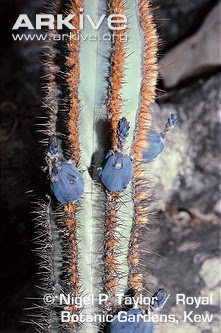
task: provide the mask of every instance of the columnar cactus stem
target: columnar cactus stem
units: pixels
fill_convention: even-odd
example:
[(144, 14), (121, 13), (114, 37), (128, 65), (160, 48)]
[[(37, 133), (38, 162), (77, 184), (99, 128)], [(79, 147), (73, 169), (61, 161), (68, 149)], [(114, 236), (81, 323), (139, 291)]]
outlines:
[(118, 221), (116, 211), (117, 213), (117, 206), (118, 202), (119, 194), (115, 193), (116, 192), (110, 193), (107, 192), (106, 210), (105, 225), (105, 229), (104, 252), (104, 278), (103, 276), (104, 288), (106, 294), (110, 296), (107, 305), (108, 310), (112, 309), (114, 305), (114, 299), (112, 299), (116, 291), (117, 285), (118, 285), (117, 270), (119, 268), (119, 264), (117, 261), (117, 249), (116, 249), (118, 241), (118, 237), (116, 233), (117, 225)]
[[(125, 56), (126, 52), (125, 47), (125, 43), (121, 40), (121, 36), (126, 33), (126, 29), (114, 30), (114, 39), (112, 45), (112, 49), (110, 59), (109, 87), (109, 93), (107, 105), (109, 120), (110, 142), (110, 149), (117, 150), (117, 139), (116, 132), (120, 114), (122, 103), (123, 101), (120, 92), (123, 84)], [(125, 15), (124, 1), (120, 0), (108, 0), (109, 9), (108, 14), (118, 14)], [(120, 23), (115, 23), (116, 27), (120, 28), (124, 24)]]
[[(79, 281), (78, 261), (78, 254), (77, 239), (76, 234), (77, 236), (76, 219), (76, 206), (72, 204), (67, 204), (69, 205), (65, 205), (64, 210), (66, 214), (66, 224), (69, 235), (69, 242), (70, 242), (69, 246), (70, 252), (69, 265), (68, 269), (69, 271), (69, 277), (70, 291), (73, 296), (77, 296), (80, 288)], [(69, 308), (70, 313), (75, 313), (77, 310), (75, 306), (76, 305), (74, 305)], [(75, 326), (76, 326), (76, 323), (69, 322)]]
[[(44, 133), (45, 131), (46, 136), (51, 137), (52, 135), (56, 135), (56, 127), (58, 111), (59, 97), (57, 82), (57, 76), (58, 72), (56, 64), (57, 53), (56, 44), (52, 37), (56, 34), (57, 30), (55, 28), (49, 32), (49, 39), (47, 47), (46, 45), (47, 51), (47, 58), (45, 66), (45, 70), (47, 71), (46, 77), (47, 81), (44, 87), (46, 94), (43, 105), (48, 111), (48, 119), (46, 125), (45, 123), (45, 128)], [(57, 0), (53, 6), (53, 14), (56, 23), (56, 16), (59, 12), (61, 5), (61, 0)]]
[[(69, 139), (71, 151), (71, 155), (76, 165), (78, 164), (80, 151), (79, 146), (78, 122), (80, 105), (78, 94), (78, 90), (80, 79), (80, 66), (79, 61), (80, 41), (76, 38), (77, 39), (72, 40), (71, 38), (68, 44), (68, 48), (69, 54), (67, 58), (67, 64), (69, 68), (69, 72), (67, 74), (67, 79), (69, 91), (70, 105), (68, 126), (69, 134)], [(73, 26), (76, 27), (75, 33), (76, 37), (78, 36), (80, 29), (80, 19), (81, 9), (83, 6), (83, 1), (81, 0), (71, 1), (70, 14), (74, 15), (72, 22)]]
[[(51, 200), (49, 196), (46, 201), (38, 201), (35, 211), (35, 219), (36, 223), (35, 225), (37, 237), (34, 240), (36, 247), (35, 251), (37, 252), (39, 260), (39, 273), (41, 273), (40, 297), (44, 298), (46, 294), (50, 294), (56, 296), (59, 292), (57, 283), (58, 284), (60, 268), (60, 259), (58, 253), (60, 249), (58, 238), (58, 232), (55, 226), (53, 212), (52, 214)], [(58, 328), (58, 322), (55, 307), (53, 303), (51, 304), (44, 302), (43, 305), (35, 305), (38, 309), (41, 315), (33, 316), (35, 320), (34, 319), (31, 323), (35, 324), (39, 332), (45, 333), (52, 332)]]
[[(140, 270), (140, 252), (138, 240), (140, 227), (148, 223), (148, 196), (146, 192), (147, 181), (145, 177), (145, 167), (142, 163), (142, 154), (147, 145), (147, 133), (151, 122), (150, 111), (150, 103), (154, 101), (157, 75), (156, 56), (157, 37), (148, 0), (109, 0), (105, 3), (101, 0), (70, 0), (69, 13), (74, 15), (71, 23), (76, 28), (70, 32), (76, 36), (67, 42), (66, 72), (65, 77), (68, 88), (68, 113), (67, 122), (68, 152), (71, 158), (70, 163), (65, 160), (59, 146), (56, 128), (60, 109), (59, 90), (57, 81), (58, 71), (56, 64), (55, 45), (52, 41), (49, 62), (51, 72), (49, 76), (46, 101), (49, 111), (49, 117), (46, 134), (49, 138), (48, 158), (51, 187), (55, 197), (61, 204), (62, 218), (65, 225), (63, 259), (69, 263), (63, 262), (63, 276), (58, 276), (58, 283), (51, 277), (55, 283), (71, 293), (74, 299), (78, 296), (95, 296), (96, 301), (99, 292), (105, 292), (109, 298), (102, 309), (102, 304), (88, 304), (81, 309), (72, 304), (67, 307), (71, 314), (93, 315), (95, 311), (113, 314), (119, 310), (116, 300), (116, 293), (125, 293), (130, 287), (136, 295), (141, 292), (143, 279)], [(82, 40), (79, 36), (95, 36), (95, 30), (90, 22), (98, 23), (102, 12), (103, 16), (114, 14), (126, 15), (128, 28), (121, 21), (114, 23), (119, 30), (108, 31), (105, 22), (97, 31), (97, 39), (86, 38)], [(105, 156), (106, 159), (101, 168), (100, 179), (104, 186), (98, 184), (95, 170), (92, 177), (90, 172), (93, 159), (103, 154), (105, 145), (99, 142), (100, 136), (104, 137), (108, 133), (108, 152)], [(75, 323), (68, 320), (68, 325), (62, 324), (54, 333), (60, 333), (59, 329), (72, 332), (98, 333), (98, 329), (94, 323)], [(82, 179), (79, 197), (75, 198), (75, 189), (72, 184), (80, 175)], [(80, 29), (81, 19), (84, 11), (92, 21), (86, 19)], [(107, 40), (103, 38), (108, 32), (113, 38)], [(100, 50), (109, 55), (104, 59)], [(60, 0), (56, 4), (56, 13), (60, 5)], [(76, 169), (81, 167), (82, 175)], [(52, 235), (52, 243), (56, 240)], [(95, 161), (97, 166), (101, 161)], [(49, 221), (53, 227), (54, 221)], [(81, 200), (77, 201), (81, 194)], [(110, 163), (106, 164), (108, 158)]]
[(141, 226), (149, 223), (148, 212), (148, 195), (146, 191), (145, 167), (142, 163), (142, 156), (144, 148), (147, 146), (146, 138), (151, 120), (150, 111), (150, 103), (154, 101), (155, 97), (155, 89), (157, 77), (157, 66), (156, 62), (157, 46), (157, 37), (149, 2), (142, 0), (137, 0), (138, 12), (142, 34), (143, 41), (142, 62), (142, 77), (139, 106), (135, 131), (135, 135), (132, 150), (134, 161), (133, 195), (134, 201), (134, 214), (128, 258), (128, 262), (130, 267), (129, 281), (129, 285), (136, 294), (142, 292), (142, 274), (139, 273), (137, 269), (139, 265), (139, 247), (138, 242), (139, 230)]
[[(117, 142), (117, 127), (121, 111), (122, 102), (121, 91), (123, 85), (125, 56), (125, 43), (121, 41), (121, 35), (125, 34), (126, 30), (122, 28), (114, 31), (114, 39), (112, 43), (112, 49), (110, 57), (109, 82), (109, 88), (107, 106), (109, 125), (109, 148), (114, 151), (116, 151), (118, 147)], [(114, 303), (113, 297), (116, 291), (118, 283), (118, 275), (117, 271), (119, 267), (119, 263), (117, 261), (117, 249), (118, 237), (116, 233), (117, 226), (119, 223), (117, 216), (117, 211), (119, 204), (119, 193), (115, 192), (110, 192), (106, 190), (106, 206), (105, 229), (104, 252), (104, 275), (103, 279), (105, 292), (110, 296), (110, 298), (107, 303), (107, 307), (109, 310), (113, 309)], [(109, 6), (108, 14), (125, 14), (124, 1), (120, 0), (108, 0), (108, 8)], [(116, 27), (122, 27), (122, 23), (116, 23)]]
[[(79, 62), (80, 42), (77, 37), (75, 40), (70, 39), (68, 43), (68, 48), (67, 65), (69, 70), (67, 74), (67, 80), (69, 92), (69, 97), (70, 107), (69, 112), (68, 127), (71, 157), (75, 165), (78, 166), (80, 154), (79, 133), (78, 129), (79, 127), (79, 117), (80, 103), (78, 93), (80, 78), (80, 66)], [(77, 296), (80, 287), (79, 284), (78, 252), (77, 241), (77, 235), (76, 204), (70, 203), (64, 206), (64, 208), (67, 228), (69, 233), (71, 254), (70, 255), (69, 269), (70, 275), (70, 291), (73, 296)], [(70, 14), (74, 15), (72, 23), (76, 28), (75, 34), (78, 35), (80, 31), (80, 19), (81, 9), (83, 5), (83, 1), (81, 0), (71, 1), (70, 10)], [(75, 313), (76, 309), (75, 304), (69, 308), (71, 313)], [(69, 322), (72, 324), (76, 327), (76, 323)]]

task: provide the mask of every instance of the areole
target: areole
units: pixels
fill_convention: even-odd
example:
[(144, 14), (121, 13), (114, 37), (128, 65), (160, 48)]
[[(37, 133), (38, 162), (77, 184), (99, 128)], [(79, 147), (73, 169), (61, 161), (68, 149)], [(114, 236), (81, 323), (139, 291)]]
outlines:
[[(55, 29), (61, 30), (65, 27), (71, 30), (80, 29), (80, 30), (84, 29), (85, 21), (86, 19), (94, 30), (98, 30), (101, 26), (105, 20), (105, 16), (103, 13), (96, 22), (93, 20), (89, 14), (83, 14), (83, 8), (81, 8), (79, 18), (79, 26), (74, 26), (71, 22), (76, 15), (72, 14), (65, 16), (62, 14), (58, 14), (55, 16), (51, 14), (36, 14), (35, 27), (32, 23), (27, 14), (20, 14), (17, 19), (12, 29), (13, 30), (17, 30), (20, 28), (26, 28), (30, 30), (40, 30), (45, 27), (51, 30)], [(127, 28), (127, 17), (122, 14), (112, 14), (107, 17), (107, 25), (110, 30), (119, 30)]]

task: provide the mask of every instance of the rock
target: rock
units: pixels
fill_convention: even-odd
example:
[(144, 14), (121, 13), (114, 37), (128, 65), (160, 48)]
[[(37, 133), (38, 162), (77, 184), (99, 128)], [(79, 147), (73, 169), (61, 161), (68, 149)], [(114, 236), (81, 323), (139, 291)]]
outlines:
[[(220, 157), (220, 117), (219, 113), (221, 100), (220, 87), (220, 75), (218, 74), (206, 79), (196, 81), (185, 88), (181, 88), (169, 93), (166, 98), (158, 99), (159, 106), (153, 121), (153, 127), (159, 130), (167, 118), (172, 113), (177, 113), (179, 119), (177, 127), (168, 137), (165, 142), (166, 148), (156, 160), (148, 166), (156, 180), (157, 198), (161, 197), (160, 207), (165, 207), (164, 211), (159, 214), (160, 218), (157, 222), (157, 226), (160, 230), (160, 253), (162, 257), (155, 266), (159, 286), (163, 286), (170, 294), (182, 292), (189, 296), (201, 296), (201, 290), (214, 293), (214, 304), (207, 308), (201, 307), (200, 312), (208, 311), (215, 316), (218, 311), (217, 300), (215, 293), (217, 286), (212, 289), (207, 285), (209, 277), (200, 274), (204, 274), (203, 267), (209, 258), (218, 258), (220, 253), (219, 246), (219, 226), (212, 221), (202, 221), (189, 213), (191, 207), (206, 215), (213, 213), (215, 204), (220, 200), (220, 189), (219, 185), (220, 179), (219, 161)], [(198, 323), (191, 324), (183, 323), (181, 319), (178, 325), (163, 323), (155, 326), (155, 333), (174, 332), (178, 333), (191, 332), (202, 333), (206, 331), (219, 332), (218, 322), (215, 318), (212, 324)], [(167, 314), (174, 313), (179, 320), (182, 311), (176, 307), (172, 310), (169, 302), (164, 310)], [(215, 274), (213, 266), (208, 265), (208, 273)], [(172, 156), (177, 156), (176, 161), (171, 161)], [(213, 281), (214, 275), (209, 278)], [(204, 278), (208, 280), (206, 284)]]
[(161, 42), (160, 48), (164, 50), (167, 49), (186, 36), (192, 34), (192, 31), (198, 27), (202, 20), (209, 11), (215, 4), (218, 1), (214, 0), (196, 0), (192, 1), (188, 0), (154, 0), (153, 5), (157, 8), (154, 12), (156, 19), (156, 24), (157, 24)]
[(221, 288), (217, 287), (212, 290), (209, 289), (205, 287), (205, 288), (202, 289), (200, 294), (201, 294), (202, 297), (208, 297), (212, 296), (212, 304), (210, 305), (216, 306), (220, 306), (220, 289)]
[(176, 218), (177, 224), (180, 224), (186, 227), (189, 223), (191, 219), (191, 217), (189, 213), (185, 211), (180, 211), (175, 218)]
[(173, 324), (169, 323), (171, 324), (162, 323), (164, 324), (159, 325), (156, 330), (156, 333), (163, 333), (167, 332), (168, 333), (175, 333), (173, 332), (180, 333), (187, 333), (185, 332), (192, 333), (199, 333), (201, 332), (197, 327), (186, 323)]
[(178, 252), (184, 252), (188, 251), (195, 250), (200, 246), (200, 243), (192, 241), (187, 241), (183, 243), (177, 248)]
[(221, 65), (220, 48), (220, 38), (221, 18), (220, 16), (221, 6), (220, 2), (208, 15), (197, 33), (191, 37), (185, 40), (166, 54), (161, 60), (159, 64), (160, 70), (160, 75), (166, 88), (170, 88), (175, 86), (179, 83), (190, 78), (204, 74), (217, 68)]
[[(183, 315), (185, 310), (186, 310), (186, 305), (182, 304), (177, 305), (173, 306), (172, 306), (170, 310), (171, 312), (169, 313), (175, 314), (176, 317), (179, 321), (183, 319)], [(174, 303), (175, 301), (175, 296), (174, 298)]]
[(220, 176), (219, 164), (220, 154), (219, 146), (221, 129), (221, 125), (219, 119), (219, 112), (221, 100), (220, 87), (220, 81), (221, 77), (218, 73), (209, 79), (202, 80), (194, 83), (185, 88), (179, 89), (172, 93), (167, 99), (162, 101), (158, 110), (156, 108), (156, 117), (153, 124), (154, 127), (160, 128), (171, 113), (177, 113), (178, 117), (178, 124), (174, 130), (169, 134), (165, 141), (165, 149), (154, 162), (149, 163), (148, 167), (153, 179), (154, 190), (160, 200), (159, 207), (163, 207), (162, 203), (173, 202), (173, 207), (178, 206), (187, 211), (191, 208), (197, 208), (201, 213), (210, 214), (215, 205), (220, 198), (219, 194), (220, 192), (219, 184)]
[(207, 259), (203, 264), (199, 273), (201, 277), (204, 281), (206, 285), (209, 289), (211, 289), (217, 286), (220, 281), (220, 268), (221, 262), (219, 258), (210, 258), (212, 259)]
[(217, 201), (214, 207), (215, 212), (220, 215), (221, 215), (221, 199), (218, 201)]
[[(162, 208), (165, 201), (169, 199), (177, 186), (176, 179), (179, 172), (180, 165), (182, 164), (183, 158), (186, 154), (188, 147), (188, 141), (187, 132), (180, 130), (180, 125), (178, 124), (167, 136), (165, 140), (165, 147), (163, 151), (153, 162), (149, 163), (147, 167), (150, 172), (154, 186), (154, 192), (157, 192), (158, 196), (161, 199), (158, 203), (158, 207)], [(159, 132), (168, 117), (173, 113), (177, 113), (176, 108), (171, 105), (168, 109), (167, 107), (159, 108), (154, 107), (156, 120), (153, 121), (153, 125)], [(161, 121), (161, 125), (159, 125), (159, 118)]]
[(156, 276), (152, 275), (147, 275), (146, 273), (144, 280), (146, 285), (149, 285), (153, 286), (152, 289), (156, 288), (154, 289), (156, 289), (158, 285), (158, 280)]

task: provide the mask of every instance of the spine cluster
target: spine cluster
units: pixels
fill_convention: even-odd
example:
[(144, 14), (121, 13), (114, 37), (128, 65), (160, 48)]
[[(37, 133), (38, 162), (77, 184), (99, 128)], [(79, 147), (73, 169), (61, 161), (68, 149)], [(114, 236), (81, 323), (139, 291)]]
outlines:
[[(117, 145), (117, 138), (116, 134), (122, 103), (122, 98), (120, 92), (123, 85), (125, 56), (126, 55), (125, 44), (121, 39), (121, 36), (126, 33), (126, 29), (114, 30), (115, 37), (112, 45), (112, 49), (110, 59), (109, 84), (109, 93), (107, 105), (108, 110), (109, 122), (109, 128), (110, 148), (116, 151)], [(109, 14), (118, 14), (125, 15), (125, 8), (124, 1), (120, 0), (108, 0)], [(116, 26), (120, 27), (124, 24), (121, 23), (116, 23)]]
[(147, 145), (146, 138), (149, 128), (151, 120), (150, 109), (150, 104), (155, 100), (155, 89), (157, 77), (157, 64), (156, 60), (157, 46), (157, 36), (149, 3), (144, 0), (137, 0), (137, 4), (143, 42), (142, 59), (141, 69), (142, 71), (142, 79), (140, 91), (140, 98), (135, 131), (134, 141), (132, 149), (132, 153), (134, 161), (133, 168), (134, 172), (133, 181), (133, 189), (134, 211), (133, 223), (130, 242), (128, 258), (128, 262), (130, 269), (128, 282), (129, 286), (134, 292), (136, 294), (141, 292), (143, 287), (142, 280), (143, 280), (142, 275), (139, 271), (139, 245), (138, 240), (140, 227), (149, 223), (148, 210), (148, 195), (146, 190), (148, 185), (145, 175), (145, 166), (142, 162), (142, 156), (143, 150)]
[[(114, 151), (118, 149), (118, 141), (117, 130), (122, 104), (121, 89), (123, 85), (125, 56), (126, 54), (125, 46), (120, 36), (125, 33), (125, 29), (115, 30), (115, 37), (113, 43), (110, 57), (109, 82), (109, 88), (107, 106), (109, 125), (109, 148)], [(114, 297), (118, 284), (118, 272), (117, 272), (119, 265), (117, 258), (117, 254), (118, 236), (116, 232), (118, 224), (117, 212), (119, 205), (119, 198), (120, 194), (117, 192), (110, 192), (106, 190), (106, 194), (105, 229), (104, 252), (104, 273), (103, 280), (105, 293), (110, 296), (107, 305), (108, 310), (112, 310), (114, 306)], [(125, 14), (125, 8), (124, 1), (120, 0), (108, 0), (109, 14)], [(117, 23), (116, 26), (120, 27), (122, 23)]]
[[(70, 145), (71, 158), (76, 166), (79, 164), (80, 152), (79, 133), (78, 129), (79, 127), (79, 121), (80, 103), (78, 95), (78, 89), (80, 81), (80, 63), (79, 59), (80, 45), (80, 41), (77, 39), (70, 39), (67, 46), (68, 50), (68, 55), (66, 61), (68, 68), (68, 73), (66, 75), (69, 93), (69, 102), (68, 137)], [(80, 288), (79, 276), (78, 259), (77, 234), (77, 220), (76, 218), (77, 210), (76, 204), (70, 203), (64, 206), (65, 218), (65, 222), (68, 232), (70, 251), (70, 257), (68, 266), (68, 272), (70, 288), (70, 291), (73, 296), (77, 296)], [(73, 14), (72, 24), (77, 28), (75, 32), (77, 36), (81, 30), (79, 30), (80, 24), (80, 11), (83, 6), (83, 0), (76, 0), (71, 2), (70, 9), (70, 14)], [(73, 306), (68, 310), (72, 313), (76, 312), (75, 306)], [(76, 323), (70, 323), (70, 325), (76, 326)]]

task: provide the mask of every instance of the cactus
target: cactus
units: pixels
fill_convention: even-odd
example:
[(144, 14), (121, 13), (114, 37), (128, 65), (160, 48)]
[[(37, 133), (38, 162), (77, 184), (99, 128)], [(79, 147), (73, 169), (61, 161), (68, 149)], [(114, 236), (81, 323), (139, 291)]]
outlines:
[[(44, 281), (41, 297), (49, 293), (54, 295), (54, 304), (39, 305), (43, 310), (42, 321), (37, 322), (37, 329), (41, 332), (97, 332), (103, 330), (103, 325), (91, 323), (76, 323), (70, 319), (65, 323), (60, 322), (59, 317), (62, 310), (68, 311), (72, 314), (115, 314), (122, 308), (117, 302), (116, 294), (130, 291), (135, 297), (145, 292), (141, 260), (142, 250), (139, 243), (139, 235), (142, 228), (150, 223), (148, 208), (150, 198), (147, 193), (148, 179), (145, 156), (148, 150), (154, 149), (155, 141), (148, 138), (151, 121), (151, 104), (155, 98), (155, 88), (157, 77), (157, 36), (151, 10), (151, 6), (148, 0), (111, 0), (103, 1), (93, 0), (71, 0), (63, 7), (64, 13), (73, 14), (72, 24), (77, 29), (71, 32), (75, 35), (94, 35), (94, 31), (88, 21), (84, 21), (84, 28), (80, 31), (80, 20), (81, 8), (97, 23), (101, 14), (109, 15), (116, 14), (126, 15), (128, 22), (127, 29), (121, 21), (114, 23), (118, 30), (109, 31), (106, 24), (106, 18), (97, 33), (99, 38), (95, 40), (74, 38), (63, 42), (49, 41), (46, 66), (47, 76), (45, 104), (48, 114), (48, 119), (45, 129), (47, 147), (46, 152), (47, 171), (52, 193), (45, 201), (40, 203), (40, 211), (38, 219), (42, 231), (36, 242), (43, 244), (39, 250), (43, 261)], [(57, 299), (60, 292), (72, 294), (74, 298), (95, 295), (95, 304), (86, 305), (80, 309), (75, 305), (59, 306)], [(126, 332), (116, 321), (107, 328), (111, 333)], [(57, 0), (53, 8), (55, 16), (62, 10), (61, 1)], [(103, 304), (98, 304), (97, 297), (100, 292), (108, 296)], [(153, 332), (152, 324), (137, 323), (146, 327), (144, 332)], [(164, 135), (175, 122), (166, 124)], [(139, 310), (128, 310), (137, 313), (145, 310), (141, 305)], [(146, 160), (148, 162), (157, 156), (158, 152)], [(129, 328), (131, 333), (137, 330), (133, 325)], [(110, 34), (111, 38), (104, 40), (102, 36)]]

